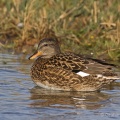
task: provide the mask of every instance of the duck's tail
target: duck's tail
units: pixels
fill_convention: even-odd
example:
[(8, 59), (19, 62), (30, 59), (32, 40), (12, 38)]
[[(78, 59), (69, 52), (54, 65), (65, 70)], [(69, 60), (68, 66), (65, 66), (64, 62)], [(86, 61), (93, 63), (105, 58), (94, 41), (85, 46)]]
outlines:
[(114, 80), (112, 81), (116, 80), (119, 80), (120, 78), (120, 77), (116, 76), (106, 76), (99, 74), (97, 75), (98, 79), (101, 78), (109, 80)]

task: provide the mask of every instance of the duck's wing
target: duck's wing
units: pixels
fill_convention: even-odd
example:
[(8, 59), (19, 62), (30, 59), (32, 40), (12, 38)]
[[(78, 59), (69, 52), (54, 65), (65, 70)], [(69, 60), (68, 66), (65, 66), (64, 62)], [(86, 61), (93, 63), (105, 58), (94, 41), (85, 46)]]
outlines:
[(103, 62), (99, 60), (99, 61), (95, 59), (90, 59), (90, 58), (88, 59), (78, 55), (71, 53), (63, 53), (65, 54), (61, 54), (54, 56), (49, 60), (50, 64), (54, 65), (58, 67), (64, 68), (65, 69), (70, 70), (77, 73), (77, 72), (81, 71), (86, 72), (89, 74), (101, 74), (107, 72), (107, 74), (110, 73), (110, 74), (113, 73), (111, 70), (113, 66), (110, 65), (106, 63), (101, 63)]
[(94, 61), (103, 65), (105, 65), (113, 67), (119, 67), (117, 65), (110, 63), (108, 63), (102, 60), (89, 57), (86, 57), (86, 59)]
[(50, 58), (48, 62), (50, 63), (48, 64), (54, 65), (58, 67), (61, 67), (68, 70), (83, 70), (87, 68), (87, 66), (85, 65), (90, 64), (88, 63), (90, 62), (85, 59), (75, 54), (71, 53), (64, 53), (56, 55), (51, 58)]

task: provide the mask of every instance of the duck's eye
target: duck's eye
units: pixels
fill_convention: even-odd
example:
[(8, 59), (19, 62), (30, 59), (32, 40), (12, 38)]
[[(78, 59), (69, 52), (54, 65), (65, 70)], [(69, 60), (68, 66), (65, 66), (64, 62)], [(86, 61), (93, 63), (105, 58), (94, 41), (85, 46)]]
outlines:
[(44, 46), (48, 46), (48, 44), (44, 44)]

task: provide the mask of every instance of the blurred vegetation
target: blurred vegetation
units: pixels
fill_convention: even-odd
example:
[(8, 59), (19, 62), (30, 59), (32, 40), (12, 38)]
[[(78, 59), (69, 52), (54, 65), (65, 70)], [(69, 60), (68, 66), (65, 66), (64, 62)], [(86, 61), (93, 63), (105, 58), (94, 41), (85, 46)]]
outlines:
[(7, 48), (13, 48), (15, 51), (30, 52), (35, 44), (36, 44), (48, 28), (54, 30), (60, 41), (61, 45), (63, 51), (70, 51), (83, 54), (91, 54), (95, 57), (106, 59), (110, 59), (120, 61), (120, 0), (64, 0), (1, 0), (0, 5), (0, 47)]

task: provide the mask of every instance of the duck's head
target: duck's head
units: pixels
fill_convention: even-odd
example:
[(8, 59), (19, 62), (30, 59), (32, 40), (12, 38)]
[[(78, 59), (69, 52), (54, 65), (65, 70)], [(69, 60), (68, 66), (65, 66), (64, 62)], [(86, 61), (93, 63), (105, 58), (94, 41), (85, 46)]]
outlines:
[(57, 54), (61, 53), (58, 40), (56, 39), (58, 38), (45, 38), (43, 39), (39, 42), (37, 50), (33, 55), (28, 58), (30, 59), (34, 59), (39, 57), (44, 58), (49, 58)]

